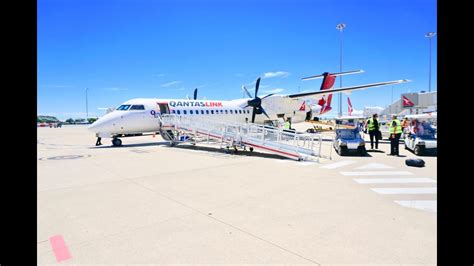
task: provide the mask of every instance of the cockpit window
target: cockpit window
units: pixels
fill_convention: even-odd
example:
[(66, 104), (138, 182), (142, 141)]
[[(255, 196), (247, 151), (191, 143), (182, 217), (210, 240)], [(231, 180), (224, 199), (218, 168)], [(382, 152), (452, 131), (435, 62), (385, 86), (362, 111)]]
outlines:
[(132, 110), (145, 110), (145, 109), (144, 105), (131, 105), (133, 106), (129, 109)]
[(130, 107), (130, 105), (123, 105), (119, 106), (116, 110), (123, 110), (124, 111), (129, 109)]

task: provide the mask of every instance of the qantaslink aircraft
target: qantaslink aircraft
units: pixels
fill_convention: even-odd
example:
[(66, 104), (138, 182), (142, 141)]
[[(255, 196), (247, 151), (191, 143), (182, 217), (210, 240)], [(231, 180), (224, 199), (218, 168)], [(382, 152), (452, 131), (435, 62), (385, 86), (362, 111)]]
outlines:
[(348, 93), (352, 91), (403, 83), (410, 80), (399, 80), (332, 89), (337, 76), (362, 73), (362, 70), (337, 73), (330, 73), (326, 72), (320, 75), (303, 78), (305, 80), (323, 78), (320, 90), (316, 91), (286, 95), (270, 94), (260, 98), (258, 93), (260, 78), (256, 81), (255, 93), (253, 98), (244, 86), (242, 88), (249, 98), (244, 98), (226, 101), (220, 100), (196, 100), (197, 90), (194, 90), (194, 100), (184, 99), (138, 98), (129, 100), (123, 103), (115, 110), (105, 115), (90, 125), (88, 129), (95, 133), (97, 137), (106, 138), (113, 138), (112, 142), (113, 146), (121, 146), (121, 141), (118, 137), (122, 135), (129, 135), (159, 131), (160, 126), (156, 119), (162, 114), (174, 114), (184, 116), (207, 117), (226, 122), (249, 122), (262, 124), (268, 121), (290, 118), (293, 123), (301, 122), (326, 113), (331, 110), (332, 93)]

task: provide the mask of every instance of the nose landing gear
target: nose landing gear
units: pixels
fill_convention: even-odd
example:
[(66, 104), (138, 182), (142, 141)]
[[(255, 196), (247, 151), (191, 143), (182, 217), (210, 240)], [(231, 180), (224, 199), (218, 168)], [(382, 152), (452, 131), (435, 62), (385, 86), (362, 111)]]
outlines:
[(122, 142), (121, 140), (117, 138), (113, 138), (112, 140), (112, 144), (115, 148), (116, 147), (122, 146)]

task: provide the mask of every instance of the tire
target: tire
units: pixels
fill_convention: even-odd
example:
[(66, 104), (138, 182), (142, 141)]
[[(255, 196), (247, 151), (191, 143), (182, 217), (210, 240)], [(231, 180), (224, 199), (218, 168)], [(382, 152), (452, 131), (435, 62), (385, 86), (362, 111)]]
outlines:
[(116, 138), (115, 137), (112, 141), (113, 146), (117, 147), (122, 146), (122, 141), (120, 139)]
[(345, 154), (344, 149), (341, 147), (339, 147), (338, 153), (340, 156), (344, 156)]
[(417, 145), (416, 147), (415, 145), (414, 151), (413, 149), (415, 155), (421, 155), (422, 153), (422, 149), (421, 147)]
[(361, 147), (363, 148), (359, 148), (359, 155), (364, 156), (368, 153), (367, 152), (365, 148), (366, 147)]
[(249, 148), (250, 152), (253, 152), (254, 148), (252, 147)]

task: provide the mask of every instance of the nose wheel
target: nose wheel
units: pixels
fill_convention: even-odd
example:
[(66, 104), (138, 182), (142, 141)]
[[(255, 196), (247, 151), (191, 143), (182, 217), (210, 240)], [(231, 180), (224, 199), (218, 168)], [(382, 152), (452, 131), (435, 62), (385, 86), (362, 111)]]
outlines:
[(117, 138), (113, 138), (112, 140), (112, 144), (115, 148), (116, 147), (122, 146), (122, 142), (121, 140)]

